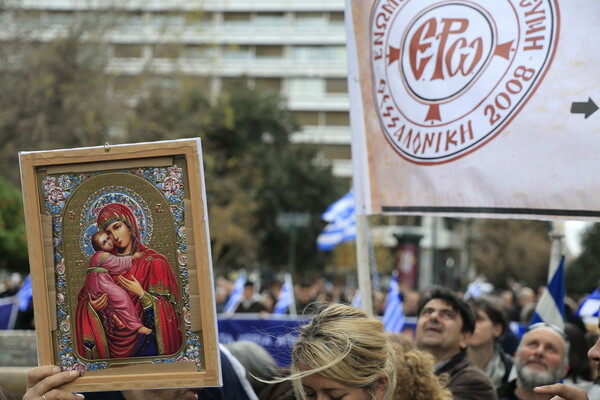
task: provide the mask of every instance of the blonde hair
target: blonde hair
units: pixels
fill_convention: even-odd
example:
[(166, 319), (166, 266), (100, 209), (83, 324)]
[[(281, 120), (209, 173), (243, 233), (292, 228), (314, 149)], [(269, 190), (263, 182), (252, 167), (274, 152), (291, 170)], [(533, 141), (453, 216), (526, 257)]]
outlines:
[(391, 400), (396, 386), (396, 361), (392, 344), (385, 333), (381, 322), (358, 309), (342, 304), (330, 304), (315, 315), (309, 323), (302, 328), (299, 338), (292, 352), (291, 377), (297, 398), (302, 399), (306, 398), (299, 379), (317, 372), (326, 378), (349, 386), (363, 389), (373, 398), (378, 384), (383, 375), (389, 379), (384, 399)]
[(393, 398), (395, 400), (452, 400), (453, 397), (450, 390), (446, 387), (449, 382), (449, 377), (446, 373), (439, 377), (434, 374), (434, 368), (435, 362), (433, 356), (428, 352), (418, 349), (414, 342), (410, 341), (404, 336), (400, 334), (390, 334), (390, 338), (394, 344), (396, 359), (397, 373), (396, 392)]

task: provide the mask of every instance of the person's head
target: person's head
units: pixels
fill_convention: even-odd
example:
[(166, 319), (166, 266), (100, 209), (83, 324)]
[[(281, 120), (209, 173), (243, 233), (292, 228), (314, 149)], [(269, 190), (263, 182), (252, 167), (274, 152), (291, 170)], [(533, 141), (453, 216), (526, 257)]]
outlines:
[(355, 308), (342, 304), (334, 303), (317, 312), (308, 324), (303, 327), (292, 352), (291, 374), (297, 399), (315, 398), (324, 394), (334, 398), (343, 396), (347, 400), (390, 400), (393, 393), (396, 381), (396, 366), (393, 347), (384, 331), (382, 322)]
[(301, 303), (306, 303), (312, 300), (316, 297), (316, 291), (312, 281), (308, 279), (303, 279), (298, 286), (296, 292), (296, 297)]
[(474, 316), (476, 321), (474, 331), (468, 343), (470, 348), (478, 348), (482, 346), (493, 346), (506, 329), (507, 323), (505, 315), (501, 307), (491, 299), (484, 297), (468, 299), (468, 303)]
[(428, 296), (424, 297), (420, 305), (416, 329), (416, 342), (419, 347), (430, 352), (438, 362), (451, 358), (467, 347), (468, 340), (475, 328), (475, 319), (467, 303), (448, 289), (440, 288), (432, 291)]
[(576, 324), (567, 322), (564, 330), (568, 337), (569, 345), (568, 360), (569, 358), (569, 370), (566, 377), (571, 379), (575, 384), (580, 380), (589, 381), (593, 381), (591, 366), (587, 356), (587, 353), (590, 347), (589, 346), (586, 337), (586, 332), (577, 326)]
[(406, 316), (417, 316), (418, 314), (419, 305), (421, 298), (420, 292), (414, 290), (410, 290), (405, 293), (404, 297), (403, 302), (404, 311)]
[(518, 290), (517, 295), (517, 302), (519, 307), (522, 308), (536, 300), (535, 292), (532, 288), (528, 287), (522, 287)]
[(522, 338), (515, 354), (515, 366), (517, 374), (517, 386), (528, 392), (532, 392), (534, 387), (557, 383), (567, 374), (569, 368), (568, 363), (569, 343), (566, 334), (559, 328), (550, 324), (542, 323), (531, 325)]
[(137, 251), (139, 242), (138, 233), (138, 226), (134, 215), (128, 207), (122, 204), (115, 203), (105, 206), (98, 215), (97, 222), (98, 229), (108, 233), (114, 245), (121, 254)]
[(98, 231), (92, 235), (91, 242), (92, 246), (95, 251), (102, 251), (111, 252), (114, 247), (113, 243), (110, 237), (107, 232), (103, 231)]
[(425, 351), (418, 349), (413, 341), (402, 334), (396, 333), (390, 333), (389, 336), (394, 345), (396, 352), (396, 358), (397, 377), (396, 388), (400, 388), (399, 393), (394, 393), (394, 399), (399, 400), (452, 400), (452, 394), (446, 386), (448, 382), (449, 376), (444, 374), (440, 377), (436, 376), (434, 372), (435, 361), (432, 355)]
[(242, 340), (243, 341), (236, 341), (226, 345), (226, 347), (232, 354), (244, 367), (246, 371), (246, 377), (250, 383), (257, 396), (267, 384), (266, 382), (275, 378), (278, 372), (278, 367), (276, 361), (268, 352), (265, 348), (254, 342)]
[(247, 281), (244, 283), (243, 294), (243, 298), (248, 300), (254, 297), (254, 283), (251, 281)]

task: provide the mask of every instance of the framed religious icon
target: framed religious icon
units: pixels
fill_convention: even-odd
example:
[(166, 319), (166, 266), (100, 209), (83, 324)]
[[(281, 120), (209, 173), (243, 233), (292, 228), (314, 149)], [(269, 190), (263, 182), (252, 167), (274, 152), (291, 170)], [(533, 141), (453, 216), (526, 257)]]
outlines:
[(20, 161), (32, 284), (39, 364), (57, 364), (64, 370), (80, 370), (81, 376), (62, 389), (78, 392), (157, 388), (218, 386), (221, 382), (207, 214), (200, 139), (182, 140), (76, 149), (20, 153)]

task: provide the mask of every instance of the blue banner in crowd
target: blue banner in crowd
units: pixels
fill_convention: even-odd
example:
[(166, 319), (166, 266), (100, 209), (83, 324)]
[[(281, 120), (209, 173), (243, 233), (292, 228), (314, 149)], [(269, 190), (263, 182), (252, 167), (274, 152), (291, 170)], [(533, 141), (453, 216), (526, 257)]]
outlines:
[[(309, 321), (310, 316), (285, 316), (270, 315), (264, 318), (259, 318), (257, 314), (237, 314), (229, 318), (219, 315), (218, 322), (219, 342), (225, 345), (232, 342), (240, 340), (246, 340), (254, 342), (264, 347), (274, 358), (280, 367), (289, 367), (291, 363), (291, 351), (296, 341), (302, 326)], [(416, 318), (412, 317), (407, 317), (404, 326), (406, 329), (410, 329), (414, 331), (416, 324)]]
[(280, 367), (289, 367), (291, 363), (291, 351), (296, 341), (301, 328), (309, 319), (302, 317), (271, 316), (264, 318), (258, 318), (253, 313), (243, 317), (239, 314), (229, 318), (219, 318), (218, 322), (219, 342), (225, 345), (232, 342), (240, 340), (245, 340), (254, 342), (262, 346), (273, 356)]
[(17, 314), (19, 304), (15, 295), (10, 297), (0, 299), (0, 330), (6, 330), (13, 329)]

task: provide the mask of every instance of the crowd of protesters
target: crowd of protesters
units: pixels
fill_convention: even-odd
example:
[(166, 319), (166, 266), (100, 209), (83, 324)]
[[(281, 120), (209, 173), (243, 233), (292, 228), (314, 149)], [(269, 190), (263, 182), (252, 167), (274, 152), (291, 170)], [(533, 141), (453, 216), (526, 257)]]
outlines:
[[(318, 354), (304, 354), (300, 360), (298, 343), (291, 358), (303, 368), (281, 369), (267, 351), (254, 342), (234, 342), (221, 349), (246, 369), (244, 387), (253, 389), (246, 398), (266, 400), (315, 398), (323, 384), (333, 385), (341, 391), (382, 393), (372, 398), (391, 399), (408, 398), (405, 391), (394, 390), (399, 379), (408, 382), (417, 378), (409, 374), (418, 366), (432, 371), (432, 375), (420, 376), (426, 383), (419, 387), (435, 390), (438, 399), (548, 399), (559, 393), (565, 399), (600, 399), (598, 359), (591, 356), (598, 340), (598, 326), (586, 324), (576, 313), (579, 299), (565, 299), (565, 330), (546, 324), (535, 330), (521, 330), (529, 324), (542, 291), (515, 284), (510, 290), (473, 295), (441, 288), (419, 291), (406, 288), (401, 289), (405, 317), (416, 322), (412, 327), (398, 334), (386, 333), (389, 341), (395, 343), (393, 359), (407, 369), (396, 366), (394, 380), (375, 380), (363, 388), (348, 380), (352, 376), (338, 377), (345, 370), (336, 364), (354, 350), (339, 348), (340, 353), (331, 360), (315, 359), (313, 366), (305, 364)], [(340, 281), (330, 281), (320, 277), (313, 280), (301, 280), (294, 285), (295, 310), (315, 322), (322, 318), (333, 326), (315, 336), (305, 333), (313, 346), (318, 346), (315, 339), (327, 337), (326, 348), (336, 338), (334, 326), (344, 326), (344, 315), (352, 315), (357, 322), (376, 327), (385, 311), (386, 292), (378, 289), (373, 292), (374, 319), (361, 312), (355, 313), (351, 306), (356, 292)], [(262, 284), (249, 278), (244, 284), (243, 292), (233, 313), (254, 313), (259, 318), (271, 313), (282, 291), (283, 281), (272, 281)], [(215, 279), (216, 310), (225, 319), (224, 308), (233, 293), (234, 281), (219, 277)], [(29, 394), (44, 397), (39, 382), (54, 382), (48, 378), (57, 371), (40, 367), (30, 374)], [(410, 386), (411, 396), (424, 396), (418, 387)], [(200, 391), (194, 394), (199, 398), (210, 398), (210, 391)], [(343, 336), (355, 334), (349, 330), (356, 325), (351, 321)], [(313, 330), (324, 330), (325, 326), (321, 322)], [(130, 398), (127, 392), (114, 398)], [(348, 307), (329, 309), (329, 305)], [(310, 332), (312, 328), (304, 327), (302, 332)], [(318, 367), (328, 361), (327, 368)], [(385, 375), (389, 377), (392, 370), (386, 370)], [(352, 339), (353, 346), (358, 346), (356, 339)], [(65, 375), (59, 380), (72, 379)], [(236, 382), (245, 377), (236, 376)], [(357, 338), (363, 335), (356, 331)]]

